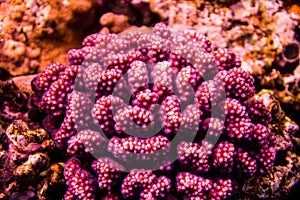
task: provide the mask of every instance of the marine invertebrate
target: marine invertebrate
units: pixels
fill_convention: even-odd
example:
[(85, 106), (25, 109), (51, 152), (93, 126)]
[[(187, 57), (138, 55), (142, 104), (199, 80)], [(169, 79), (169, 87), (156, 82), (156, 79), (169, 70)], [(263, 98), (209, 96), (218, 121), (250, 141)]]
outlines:
[(69, 159), (65, 166), (64, 171), (64, 175), (67, 181), (66, 183), (68, 187), (68, 188), (64, 197), (65, 200), (80, 198), (78, 199), (90, 200), (95, 199), (95, 191), (93, 182), (95, 182), (95, 178), (87, 171), (81, 168), (81, 164), (80, 161), (75, 158), (70, 158), (72, 159)]
[[(72, 50), (68, 53), (69, 65), (63, 66), (57, 63), (51, 65), (32, 81), (34, 91), (33, 106), (45, 115), (43, 122), (44, 126), (53, 136), (58, 148), (69, 155), (76, 156), (68, 160), (64, 170), (68, 188), (65, 199), (79, 198), (94, 199), (98, 197), (119, 196), (123, 198), (156, 199), (169, 197), (175, 194), (183, 198), (200, 199), (205, 195), (210, 199), (224, 199), (237, 192), (244, 180), (256, 174), (263, 174), (271, 168), (275, 159), (275, 143), (274, 134), (266, 127), (271, 121), (269, 110), (258, 100), (247, 100), (254, 95), (254, 79), (240, 68), (242, 62), (230, 51), (223, 48), (211, 53), (210, 41), (203, 35), (191, 30), (186, 30), (179, 33), (172, 33), (164, 24), (159, 23), (151, 31), (143, 29), (118, 35), (93, 34), (84, 40), (82, 49)], [(96, 155), (93, 152), (99, 148), (103, 150)], [(81, 137), (82, 132), (89, 137)], [(98, 156), (94, 159), (91, 155)], [(97, 178), (93, 176), (96, 172)]]
[(171, 187), (171, 181), (167, 178), (164, 176), (157, 177), (150, 171), (152, 170), (132, 170), (125, 178), (122, 184), (121, 191), (124, 197), (127, 198), (135, 195), (135, 191), (137, 188), (142, 189), (142, 191), (139, 196), (140, 196), (140, 199), (159, 199), (166, 197)]

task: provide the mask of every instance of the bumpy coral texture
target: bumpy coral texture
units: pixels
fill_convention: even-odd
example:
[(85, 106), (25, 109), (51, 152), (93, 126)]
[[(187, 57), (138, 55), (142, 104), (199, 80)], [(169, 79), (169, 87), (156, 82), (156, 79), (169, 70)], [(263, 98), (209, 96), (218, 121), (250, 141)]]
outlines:
[[(184, 198), (191, 199), (225, 199), (233, 195), (248, 177), (268, 171), (273, 165), (276, 153), (274, 149), (275, 141), (274, 136), (267, 127), (271, 120), (270, 114), (261, 101), (248, 99), (254, 95), (254, 79), (240, 68), (242, 61), (231, 51), (223, 48), (212, 53), (211, 44), (207, 37), (189, 29), (178, 34), (179, 38), (163, 24), (157, 24), (150, 35), (139, 32), (130, 32), (119, 36), (113, 35), (94, 34), (84, 39), (82, 49), (69, 50), (69, 66), (64, 66), (57, 63), (52, 64), (32, 82), (35, 93), (32, 102), (40, 112), (44, 113), (44, 127), (51, 132), (58, 147), (64, 152), (73, 156), (66, 164), (65, 173), (68, 188), (65, 199), (94, 199), (98, 198), (111, 199), (135, 198), (140, 199)], [(159, 162), (161, 158), (168, 157), (168, 152), (175, 152), (178, 159), (174, 162)], [(126, 163), (135, 164), (135, 169), (124, 170)], [(147, 166), (156, 166), (156, 171), (149, 170)], [(219, 117), (212, 115), (213, 112), (223, 113)], [(175, 144), (172, 140), (177, 137), (181, 140)], [(98, 148), (97, 158), (91, 158), (90, 153), (94, 156)], [(192, 136), (195, 140), (186, 140)], [(220, 92), (224, 87), (224, 95)], [(225, 120), (222, 124), (222, 116)]]

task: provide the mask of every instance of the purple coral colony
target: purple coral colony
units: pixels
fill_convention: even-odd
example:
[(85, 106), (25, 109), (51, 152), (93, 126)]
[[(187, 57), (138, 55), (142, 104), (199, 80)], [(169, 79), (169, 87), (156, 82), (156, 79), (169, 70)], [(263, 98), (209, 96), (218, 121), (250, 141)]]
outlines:
[[(275, 147), (275, 136), (267, 127), (271, 120), (271, 114), (261, 100), (252, 98), (254, 94), (254, 79), (240, 67), (242, 61), (229, 49), (219, 49), (213, 52), (210, 47), (211, 43), (207, 37), (192, 30), (187, 30), (174, 34), (163, 24), (159, 22), (149, 34), (142, 31), (134, 31), (119, 35), (95, 33), (85, 38), (80, 49), (71, 49), (68, 54), (69, 65), (65, 66), (59, 63), (53, 63), (31, 81), (34, 92), (31, 102), (34, 111), (42, 117), (43, 126), (52, 136), (58, 151), (55, 155), (65, 163), (63, 172), (65, 183), (64, 200), (79, 199), (89, 200), (98, 199), (203, 199), (217, 200), (234, 198), (239, 192), (245, 180), (250, 177), (267, 172), (274, 164), (276, 154)], [(45, 142), (48, 138), (40, 136), (37, 140), (44, 145), (36, 145), (31, 147), (42, 151), (33, 158), (43, 160), (43, 148), (54, 148), (51, 142)], [(12, 131), (9, 140), (19, 142)], [(178, 159), (168, 160), (168, 155), (174, 155)], [(41, 168), (44, 163), (36, 162)], [(21, 166), (26, 171), (26, 163)]]

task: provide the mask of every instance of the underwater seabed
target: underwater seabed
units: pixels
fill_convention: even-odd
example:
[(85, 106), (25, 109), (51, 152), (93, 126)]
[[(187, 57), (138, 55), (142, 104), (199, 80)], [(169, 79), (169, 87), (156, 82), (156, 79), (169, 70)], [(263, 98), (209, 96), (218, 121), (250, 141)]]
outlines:
[(122, 199), (221, 199), (225, 200), (238, 199), (250, 200), (259, 199), (292, 200), (300, 197), (300, 119), (298, 115), (300, 111), (300, 3), (295, 1), (265, 0), (234, 0), (230, 1), (186, 0), (171, 1), (155, 0), (63, 0), (43, 1), (5, 0), (0, 3), (0, 200), (26, 199), (52, 200), (61, 199), (69, 200)]

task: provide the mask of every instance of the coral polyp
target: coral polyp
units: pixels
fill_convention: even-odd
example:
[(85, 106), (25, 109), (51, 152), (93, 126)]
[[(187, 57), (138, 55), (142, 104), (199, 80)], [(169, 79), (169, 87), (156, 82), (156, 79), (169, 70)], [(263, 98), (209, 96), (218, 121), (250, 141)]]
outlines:
[(144, 29), (128, 32), (118, 35), (97, 33), (84, 38), (82, 49), (70, 50), (68, 55), (69, 65), (65, 66), (55, 63), (48, 67), (31, 82), (35, 93), (32, 99), (33, 107), (44, 116), (43, 125), (47, 131), (51, 133), (56, 144), (68, 159), (65, 168), (65, 176), (68, 189), (64, 199), (96, 199), (100, 198), (123, 199), (163, 199), (171, 198), (184, 199), (225, 199), (239, 192), (245, 180), (257, 174), (264, 174), (273, 166), (276, 154), (275, 147), (275, 134), (268, 129), (268, 125), (271, 121), (271, 114), (262, 101), (252, 99), (254, 93), (254, 78), (241, 68), (241, 60), (231, 51), (227, 49), (211, 50), (209, 38), (192, 30), (186, 30), (173, 34), (164, 24), (159, 23), (152, 30)]

